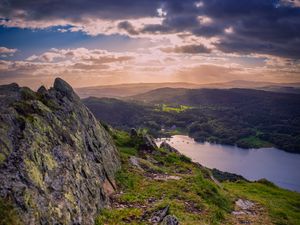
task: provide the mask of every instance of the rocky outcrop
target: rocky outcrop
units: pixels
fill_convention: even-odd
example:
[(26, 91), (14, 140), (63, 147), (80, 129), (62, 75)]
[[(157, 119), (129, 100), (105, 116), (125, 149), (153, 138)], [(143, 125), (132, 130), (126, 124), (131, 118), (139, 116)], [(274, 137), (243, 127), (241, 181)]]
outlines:
[(240, 180), (247, 181), (243, 176), (232, 173), (226, 172), (221, 171), (214, 168), (214, 169), (211, 170), (212, 174), (212, 175), (217, 181), (222, 182), (226, 181), (235, 182)]
[(169, 210), (170, 206), (169, 205), (164, 208), (160, 210), (154, 212), (151, 217), (150, 220), (151, 223), (154, 224), (171, 225), (179, 225), (179, 222), (177, 218), (173, 215), (169, 215)]
[(160, 144), (160, 148), (162, 148), (168, 151), (169, 152), (174, 153), (181, 154), (177, 149), (173, 147), (165, 141), (164, 141)]
[(164, 219), (163, 218), (162, 225), (179, 225), (179, 221), (178, 220), (175, 216), (171, 215), (167, 215)]
[(141, 142), (138, 147), (140, 151), (142, 151), (150, 153), (158, 149), (158, 148), (153, 137), (148, 134), (143, 134), (141, 138)]
[(170, 206), (169, 205), (164, 208), (160, 210), (156, 211), (152, 214), (151, 219), (150, 218), (151, 223), (158, 223), (160, 222), (168, 215)]
[(1, 199), (12, 203), (24, 224), (94, 224), (93, 219), (97, 212), (109, 203), (108, 195), (115, 189), (114, 174), (120, 166), (118, 153), (109, 135), (88, 109), (83, 105), (71, 86), (57, 77), (53, 87), (48, 90), (44, 87), (39, 88), (38, 92), (34, 92), (27, 88), (20, 87), (16, 84), (0, 86), (0, 195)]

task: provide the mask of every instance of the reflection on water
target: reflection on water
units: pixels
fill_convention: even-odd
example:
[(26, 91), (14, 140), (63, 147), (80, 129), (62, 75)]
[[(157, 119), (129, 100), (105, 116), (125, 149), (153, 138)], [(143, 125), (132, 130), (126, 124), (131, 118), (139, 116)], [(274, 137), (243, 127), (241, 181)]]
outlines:
[[(281, 187), (300, 192), (300, 154), (293, 154), (282, 151), (275, 148), (243, 149), (236, 147), (216, 144), (204, 143), (198, 143), (187, 136), (180, 135), (176, 135), (171, 138), (166, 139), (168, 143), (193, 160), (209, 168), (216, 168), (223, 171), (239, 174), (250, 180), (257, 180), (262, 178), (266, 178)], [(159, 145), (163, 140), (158, 140)]]

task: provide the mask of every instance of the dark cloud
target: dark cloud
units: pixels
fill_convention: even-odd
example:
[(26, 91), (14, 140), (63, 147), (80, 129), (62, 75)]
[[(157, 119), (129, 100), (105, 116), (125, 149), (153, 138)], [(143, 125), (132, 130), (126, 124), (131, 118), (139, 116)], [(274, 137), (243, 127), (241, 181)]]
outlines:
[[(226, 52), (270, 54), (292, 58), (300, 58), (299, 44), (300, 36), (300, 8), (293, 1), (285, 0), (202, 0), (202, 5), (197, 5), (195, 0), (109, 0), (43, 0), (39, 1), (33, 0), (8, 0), (0, 2), (0, 17), (11, 19), (17, 17), (25, 20), (66, 19), (70, 21), (79, 21), (86, 17), (93, 18), (125, 20), (125, 21), (118, 24), (119, 29), (125, 30), (131, 35), (137, 35), (140, 33), (151, 33), (156, 34), (190, 32), (197, 36), (208, 37), (219, 37), (219, 42), (215, 45), (220, 50)], [(138, 30), (126, 19), (134, 18), (153, 17), (158, 15), (157, 8), (162, 8), (166, 14), (162, 24), (149, 24)], [(208, 23), (198, 18), (202, 16), (207, 17), (212, 20)], [(229, 28), (234, 32), (229, 33), (224, 31)]]
[(210, 49), (205, 46), (200, 44), (201, 45), (191, 45), (177, 46), (173, 48), (161, 48), (162, 51), (168, 53), (182, 53), (193, 54), (206, 53), (210, 53), (211, 51), (211, 49)]
[(116, 19), (137, 18), (145, 16), (153, 16), (157, 15), (156, 9), (161, 5), (161, 1), (157, 0), (81, 0), (38, 0), (40, 1), (32, 0), (4, 0), (0, 2), (0, 15), (9, 18), (16, 16), (20, 17), (20, 18), (37, 20), (44, 19), (57, 18), (70, 19), (76, 21), (80, 21), (83, 16), (88, 16), (112, 19)]
[[(268, 54), (293, 58), (300, 58), (300, 50), (295, 46), (299, 46), (300, 34), (300, 8), (290, 4), (286, 4), (282, 1), (270, 0), (243, 0), (239, 1), (233, 0), (203, 0), (203, 5), (196, 11), (186, 7), (174, 7), (173, 3), (169, 10), (165, 9), (168, 13), (167, 17), (161, 26), (154, 26), (148, 25), (144, 30), (148, 32), (179, 32), (188, 31), (198, 36), (207, 37), (219, 37), (220, 41), (216, 45), (220, 50), (225, 52), (250, 53), (255, 53)], [(205, 24), (205, 21), (197, 20), (198, 16), (205, 16), (210, 18), (210, 22)], [(229, 27), (232, 32), (225, 32)], [(186, 15), (184, 9), (186, 9)]]
[(130, 22), (126, 21), (123, 21), (119, 23), (118, 26), (119, 29), (122, 29), (129, 33), (131, 35), (138, 35), (139, 33)]
[(295, 59), (300, 59), (300, 48), (296, 46), (300, 46), (300, 39), (295, 39), (287, 40), (282, 42), (274, 41), (262, 40), (258, 38), (252, 37), (237, 37), (233, 35), (231, 36), (227, 36), (223, 38), (221, 42), (216, 44), (216, 47), (220, 50), (226, 53), (230, 53), (235, 52), (233, 53), (248, 54), (254, 53), (261, 54), (266, 54)]

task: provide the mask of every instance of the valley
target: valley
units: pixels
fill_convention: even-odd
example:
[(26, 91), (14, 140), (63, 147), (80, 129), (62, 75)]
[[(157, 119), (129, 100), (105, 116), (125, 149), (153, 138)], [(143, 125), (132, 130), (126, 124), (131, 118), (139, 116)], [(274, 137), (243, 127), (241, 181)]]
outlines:
[(275, 147), (293, 153), (300, 153), (300, 99), (298, 94), (277, 93), (258, 90), (244, 89), (206, 89), (162, 88), (141, 94), (121, 99), (101, 98), (96, 98), (92, 97), (83, 99), (84, 104), (93, 112), (98, 119), (115, 127), (129, 131), (132, 127), (143, 129), (147, 129), (154, 137), (165, 137), (174, 134), (187, 134), (199, 142), (207, 142), (231, 145), (235, 145), (242, 148), (250, 148)]
[[(206, 133), (213, 136), (214, 140), (233, 137), (233, 144), (239, 140), (235, 135), (245, 130), (253, 131), (254, 128), (242, 122), (245, 115), (255, 121), (258, 116), (251, 117), (251, 106), (260, 106), (258, 115), (271, 115), (270, 121), (276, 121), (282, 125), (292, 112), (296, 123), (289, 122), (288, 126), (297, 128), (298, 109), (295, 104), (299, 101), (296, 95), (268, 93), (262, 98), (255, 98), (256, 94), (263, 96), (261, 91), (239, 89), (225, 90), (216, 90), (158, 89), (156, 93), (134, 96), (129, 99), (89, 98), (81, 100), (70, 85), (58, 77), (50, 89), (42, 87), (36, 92), (16, 84), (0, 86), (0, 100), (2, 104), (0, 122), (1, 126), (0, 149), (1, 156), (0, 167), (0, 225), (47, 224), (81, 224), (85, 225), (124, 224), (161, 224), (167, 225), (190, 224), (277, 224), (298, 225), (300, 220), (299, 207), (300, 193), (283, 189), (265, 179), (249, 180), (240, 175), (207, 168), (205, 163), (199, 163), (187, 153), (182, 154), (180, 146), (176, 149), (165, 142), (158, 147), (152, 135), (162, 137), (185, 133), (197, 140), (198, 136), (194, 136), (192, 124), (211, 123), (222, 124), (225, 136), (215, 133)], [(239, 116), (235, 126), (226, 125), (231, 113)], [(200, 132), (197, 126), (196, 133), (201, 137), (208, 138)], [(260, 121), (262, 129), (269, 124)], [(297, 146), (297, 142), (292, 142), (288, 136), (291, 146)], [(296, 130), (288, 135), (299, 135)], [(247, 150), (238, 149), (240, 154)], [(267, 145), (276, 145), (274, 141)], [(195, 93), (198, 97), (190, 98)], [(284, 103), (284, 108), (279, 106)], [(242, 110), (239, 115), (238, 109)]]

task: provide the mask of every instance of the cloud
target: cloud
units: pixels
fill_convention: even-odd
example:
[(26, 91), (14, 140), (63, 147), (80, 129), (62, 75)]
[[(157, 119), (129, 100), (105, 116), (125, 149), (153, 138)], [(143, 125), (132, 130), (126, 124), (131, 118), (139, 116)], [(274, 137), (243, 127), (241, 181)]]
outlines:
[[(17, 77), (21, 83), (26, 81), (29, 85), (38, 78), (48, 81), (58, 74), (70, 78), (75, 86), (88, 85), (93, 85), (95, 81), (99, 83), (126, 82), (138, 82), (172, 80), (174, 75), (179, 79), (184, 80), (188, 78), (192, 82), (211, 82), (234, 79), (273, 80), (279, 81), (292, 80), (299, 80), (300, 40), (300, 0), (294, 0), (184, 0), (75, 0), (49, 0), (45, 1), (27, 0), (8, 0), (0, 2), (0, 27), (5, 31), (8, 27), (29, 28), (37, 32), (41, 29), (51, 28), (49, 32), (62, 32), (67, 38), (75, 36), (72, 32), (83, 32), (86, 39), (92, 40), (87, 44), (88, 48), (63, 49), (55, 48), (42, 52), (33, 50), (31, 46), (30, 55), (22, 50), (22, 54), (18, 54), (18, 60), (0, 60), (0, 82)], [(121, 40), (114, 46), (109, 46), (114, 52), (101, 49), (92, 49), (96, 42), (94, 38), (85, 36), (96, 36), (100, 34), (99, 41), (105, 34), (105, 38), (117, 36)], [(0, 55), (3, 59), (16, 53), (17, 49), (11, 49), (4, 47), (0, 47)], [(124, 40), (130, 40), (130, 45), (135, 47), (129, 49)], [(74, 46), (78, 47), (81, 43), (76, 42)], [(26, 56), (26, 60), (19, 59)]]
[(231, 67), (212, 64), (202, 64), (196, 66), (183, 68), (176, 73), (176, 78), (181, 81), (189, 82), (194, 83), (213, 83), (227, 81), (231, 80), (244, 79), (245, 77), (245, 71), (241, 68), (237, 67)]
[(0, 46), (0, 57), (4, 58), (10, 56), (12, 56), (19, 50), (15, 49), (14, 49), (3, 47)]
[(289, 67), (262, 67), (256, 68), (242, 67), (238, 65), (231, 65), (205, 64), (201, 64), (182, 68), (175, 74), (175, 79), (182, 82), (201, 83), (203, 84), (208, 83), (217, 83), (236, 80), (260, 81), (275, 82), (285, 82), (283, 83), (291, 82), (295, 82), (295, 80), (299, 74), (299, 66), (293, 67), (289, 69)]
[(25, 85), (36, 88), (42, 84), (51, 84), (52, 80), (56, 76), (61, 76), (71, 81), (77, 86), (88, 85), (93, 85), (96, 80), (104, 82), (111, 82), (124, 78), (123, 75), (127, 73), (124, 69), (127, 63), (134, 59), (134, 57), (128, 53), (122, 53), (110, 52), (100, 49), (94, 49), (79, 48), (75, 49), (52, 49), (39, 55), (33, 55), (24, 60), (18, 60), (12, 61), (4, 60), (0, 60), (0, 83), (5, 83), (13, 81)]
[(133, 35), (138, 35), (139, 33), (140, 32), (136, 31), (134, 27), (130, 22), (126, 21), (123, 21), (119, 23), (118, 26), (119, 29), (123, 29), (123, 30), (127, 31), (128, 34)]
[[(40, 54), (33, 55), (24, 60), (0, 60), (0, 83), (17, 82), (21, 85), (26, 85), (37, 89), (41, 84), (48, 85), (52, 84), (52, 79), (57, 76), (60, 76), (67, 80), (76, 87), (119, 83), (160, 82), (181, 81), (199, 83), (205, 83), (226, 81), (240, 79), (286, 82), (296, 80), (300, 70), (298, 60), (284, 59), (280, 57), (275, 57), (255, 55), (242, 58), (238, 55), (232, 54), (233, 55), (211, 53), (210, 57), (202, 54), (187, 54), (186, 52), (195, 52), (194, 46), (182, 46), (177, 46), (169, 52), (160, 51), (160, 48), (151, 48), (146, 51), (132, 52), (115, 52), (99, 49), (76, 48), (72, 49), (58, 49), (54, 48)], [(259, 65), (252, 65), (250, 61), (264, 61)], [(240, 63), (236, 63), (236, 58), (240, 59)], [(175, 49), (177, 52), (173, 54)]]
[[(247, 54), (258, 53), (293, 58), (300, 58), (300, 52), (294, 47), (299, 45), (300, 35), (300, 8), (296, 7), (299, 1), (288, 1), (293, 4), (286, 4), (285, 1), (277, 1), (265, 0), (267, 1), (254, 0), (248, 1), (244, 0), (240, 1), (230, 0), (203, 0), (201, 7), (198, 7), (198, 11), (187, 6), (188, 1), (181, 4), (176, 1), (167, 8), (168, 13), (161, 25), (146, 25), (142, 31), (148, 33), (159, 34), (185, 32), (189, 32), (197, 36), (209, 38), (214, 37), (218, 38), (218, 42), (215, 43), (216, 48), (227, 53), (240, 53)], [(208, 20), (202, 18), (210, 18)]]
[(217, 38), (216, 48), (223, 52), (251, 54), (255, 53), (268, 54), (292, 58), (300, 58), (300, 52), (295, 50), (295, 46), (299, 45), (300, 33), (300, 4), (299, 0), (223, 0), (204, 0), (200, 1), (190, 0), (183, 1), (177, 0), (105, 0), (101, 1), (95, 0), (86, 1), (82, 0), (75, 1), (65, 0), (58, 1), (52, 0), (46, 1), (24, 0), (8, 0), (0, 3), (0, 17), (5, 19), (0, 22), (4, 26), (28, 28), (45, 28), (53, 26), (71, 26), (67, 29), (57, 28), (64, 32), (68, 30), (74, 32), (82, 31), (90, 35), (107, 34), (125, 34), (132, 36), (154, 38), (159, 35), (163, 35), (188, 33), (199, 37), (210, 38)]
[(39, 55), (33, 55), (27, 58), (27, 61), (46, 62), (54, 62), (65, 61), (76, 62), (81, 61), (99, 63), (105, 63), (122, 62), (127, 61), (133, 58), (132, 56), (128, 56), (127, 54), (116, 53), (112, 53), (105, 50), (99, 49), (88, 49), (84, 48), (66, 49), (60, 49), (52, 48), (52, 49)]
[(54, 1), (56, 0), (43, 1), (29, 0), (25, 1), (21, 0), (10, 0), (6, 1), (2, 1), (0, 7), (0, 12), (3, 18), (21, 18), (25, 20), (48, 20), (60, 18), (65, 18), (77, 22), (88, 16), (91, 17), (113, 20), (138, 18), (157, 15), (157, 9), (161, 3), (161, 1), (154, 0), (150, 1), (146, 0), (104, 0), (100, 1), (96, 0), (80, 0), (74, 1), (68, 0)]
[(17, 49), (12, 49), (4, 47), (0, 47), (0, 54), (4, 54), (2, 53), (6, 54), (9, 53), (9, 54), (17, 52)]
[(172, 47), (165, 48), (161, 48), (162, 51), (168, 53), (183, 53), (192, 54), (207, 53), (211, 53), (212, 50), (201, 44), (197, 44), (199, 45), (187, 45)]
[(282, 4), (286, 4), (290, 6), (296, 7), (300, 7), (300, 0), (281, 0), (281, 1)]

